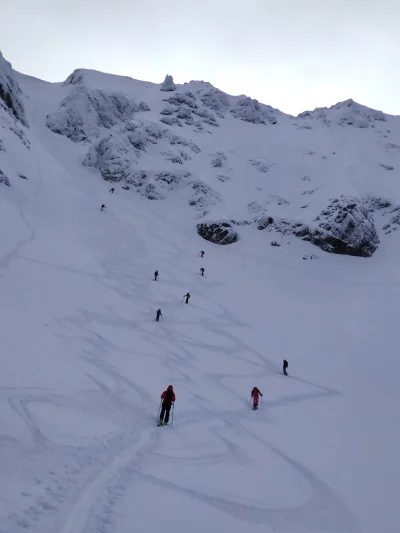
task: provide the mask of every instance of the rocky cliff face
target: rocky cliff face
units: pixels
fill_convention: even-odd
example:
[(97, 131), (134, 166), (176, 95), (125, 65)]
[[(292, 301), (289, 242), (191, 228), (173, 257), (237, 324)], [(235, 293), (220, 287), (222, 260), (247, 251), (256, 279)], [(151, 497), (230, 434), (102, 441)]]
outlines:
[(0, 104), (1, 108), (23, 125), (28, 127), (28, 123), (25, 112), (21, 88), (16, 80), (10, 63), (6, 61), (0, 51)]

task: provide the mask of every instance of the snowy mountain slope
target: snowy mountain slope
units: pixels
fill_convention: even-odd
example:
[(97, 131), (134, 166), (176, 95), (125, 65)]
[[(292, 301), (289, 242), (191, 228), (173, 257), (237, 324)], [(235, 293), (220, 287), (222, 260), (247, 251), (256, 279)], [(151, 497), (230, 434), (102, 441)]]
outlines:
[[(256, 228), (263, 217), (276, 219), (275, 230), (306, 225), (308, 235), (318, 234), (318, 239), (309, 239), (327, 251), (369, 257), (380, 243), (381, 227), (363, 231), (365, 217), (357, 210), (342, 225), (343, 211), (335, 213), (329, 224), (319, 223), (326, 209), (342, 196), (349, 206), (355, 198), (361, 208), (371, 208), (368, 199), (369, 194), (392, 202), (391, 216), (397, 213), (398, 191), (396, 173), (399, 155), (396, 141), (400, 132), (400, 119), (369, 109), (350, 100), (332, 107), (303, 113), (296, 119), (246, 97), (232, 97), (203, 82), (192, 82), (179, 86), (168, 80), (168, 92), (158, 85), (91, 71), (77, 70), (59, 87), (54, 88), (54, 95), (59, 91), (59, 104), (48, 109), (47, 124), (51, 130), (76, 142), (83, 142), (88, 146), (83, 164), (109, 181), (121, 183), (127, 189), (153, 200), (165, 199), (170, 193), (194, 207), (194, 216), (203, 220), (202, 224), (214, 224), (220, 220), (251, 223)], [(353, 219), (361, 229), (353, 232)], [(390, 216), (385, 218), (384, 226), (390, 225)]]
[[(399, 515), (397, 505), (399, 470), (399, 360), (397, 352), (400, 277), (398, 267), (400, 247), (395, 229), (398, 200), (396, 135), (377, 128), (328, 125), (319, 118), (291, 118), (274, 111), (278, 124), (254, 124), (238, 119), (227, 109), (223, 118), (211, 107), (219, 126), (167, 125), (159, 120), (168, 98), (178, 92), (203, 90), (204, 84), (195, 81), (165, 93), (159, 86), (80, 70), (87, 94), (96, 91), (97, 99), (85, 98), (92, 119), (81, 123), (93, 127), (86, 142), (75, 142), (48, 127), (72, 92), (71, 83), (53, 85), (14, 73), (29, 129), (4, 107), (0, 108), (0, 169), (8, 176), (10, 187), (0, 184), (0, 219), (2, 249), (0, 257), (0, 392), (0, 532), (67, 533), (173, 529), (178, 532), (213, 530), (280, 532), (398, 533)], [(283, 235), (279, 218), (311, 226), (315, 217), (342, 194), (359, 199), (372, 212), (381, 244), (369, 259), (329, 254), (289, 233)], [(203, 241), (196, 233), (196, 224), (223, 219), (252, 223), (232, 226), (241, 239), (227, 247)], [(120, 182), (104, 183), (97, 168), (98, 144), (111, 136), (108, 146), (118, 162), (130, 161)], [(173, 382), (177, 396), (173, 428), (155, 428), (160, 392)], [(165, 199), (153, 202), (136, 192), (135, 172), (152, 172), (148, 181)], [(134, 133), (145, 133), (165, 130), (161, 138), (140, 137), (146, 148), (122, 152)], [(264, 394), (262, 407), (255, 413), (249, 409), (250, 389), (256, 384)], [(207, 190), (201, 197), (207, 206), (190, 205), (195, 181)], [(192, 158), (175, 164), (163, 152), (186, 152)], [(97, 101), (115, 123), (95, 118)], [(157, 173), (181, 179), (171, 190)], [(126, 103), (134, 118), (119, 114), (117, 100)], [(397, 118), (386, 116), (385, 127), (396, 133)], [(289, 378), (279, 374), (283, 357), (289, 360)], [(271, 215), (275, 222), (260, 232), (259, 221)], [(164, 321), (155, 323), (155, 310), (161, 306)], [(188, 289), (192, 296), (188, 307), (181, 300)], [(152, 282), (153, 270), (159, 269), (160, 280)], [(380, 167), (379, 163), (395, 166), (393, 172)], [(207, 186), (216, 194), (212, 205)], [(238, 99), (227, 97), (232, 108)], [(282, 246), (269, 246), (274, 239)]]

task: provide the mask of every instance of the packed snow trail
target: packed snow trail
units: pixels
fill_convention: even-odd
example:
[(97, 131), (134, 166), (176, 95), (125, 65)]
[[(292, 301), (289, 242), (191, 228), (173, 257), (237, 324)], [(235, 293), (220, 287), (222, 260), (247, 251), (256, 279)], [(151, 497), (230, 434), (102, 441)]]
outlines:
[[(196, 235), (191, 212), (172, 198), (160, 203), (125, 194), (118, 185), (112, 196), (108, 184), (81, 166), (84, 149), (47, 129), (44, 121), (55, 102), (52, 87), (27, 78), (25, 90), (31, 84), (27, 109), (32, 138), (29, 181), (1, 190), (0, 222), (4, 234), (0, 259), (0, 342), (2, 365), (0, 381), (0, 532), (65, 533), (128, 533), (134, 528), (150, 532), (166, 528), (176, 531), (228, 530), (234, 533), (254, 531), (288, 533), (397, 533), (399, 412), (394, 407), (399, 403), (397, 340), (400, 287), (397, 260), (400, 250), (395, 240), (385, 260), (378, 254), (369, 260), (323, 255), (320, 261), (304, 262), (296, 252), (305, 244), (290, 240), (292, 253), (277, 255), (262, 233), (243, 228), (244, 240), (226, 248), (206, 243)], [(173, 428), (156, 428), (159, 395), (172, 382), (177, 395)], [(263, 392), (263, 403), (255, 413), (250, 409), (250, 392), (255, 385)], [(280, 374), (284, 357), (289, 360), (289, 377)], [(162, 310), (164, 322), (154, 322), (157, 308)], [(181, 298), (187, 291), (192, 295), (187, 306)], [(207, 277), (199, 276), (200, 266), (206, 267)], [(157, 268), (161, 276), (154, 284), (153, 273)]]

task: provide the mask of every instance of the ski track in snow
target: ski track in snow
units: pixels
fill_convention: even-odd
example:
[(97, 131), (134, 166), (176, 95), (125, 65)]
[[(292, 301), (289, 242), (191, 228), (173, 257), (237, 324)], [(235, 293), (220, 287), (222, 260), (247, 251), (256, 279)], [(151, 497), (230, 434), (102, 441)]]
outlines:
[[(89, 476), (75, 498), (61, 529), (60, 533), (80, 533), (86, 530), (90, 517), (95, 516), (97, 526), (89, 531), (113, 531), (112, 509), (128, 483), (153, 482), (165, 488), (183, 493), (245, 522), (264, 523), (274, 527), (284, 524), (292, 531), (298, 526), (309, 527), (319, 518), (321, 527), (327, 530), (334, 517), (341, 514), (341, 524), (351, 524), (351, 520), (343, 504), (336, 499), (328, 488), (304, 467), (266, 442), (262, 444), (288, 464), (309, 483), (314, 492), (313, 498), (303, 507), (288, 509), (265, 509), (208, 495), (152, 476), (142, 471), (141, 466), (150, 460), (160, 444), (161, 432), (149, 427), (149, 422), (140, 422), (124, 439), (125, 443), (134, 436), (135, 441), (108, 458), (102, 469)], [(162, 353), (167, 340), (169, 357), (152, 355), (169, 366), (176, 376), (176, 388), (187, 388), (187, 376), (180, 369), (192, 366), (193, 353), (189, 350), (195, 346), (217, 353), (225, 351), (219, 343), (211, 344), (186, 334), (173, 332), (169, 323), (161, 323), (159, 333), (149, 332), (148, 323), (139, 324), (118, 315), (111, 308), (107, 314), (82, 310), (79, 316), (59, 320), (60, 331), (57, 335), (61, 343), (79, 354), (88, 363), (112, 380), (114, 386), (110, 388), (91, 376), (102, 392), (121, 409), (123, 389), (130, 388), (140, 397), (150, 403), (153, 396), (144, 388), (117, 372), (107, 360), (107, 355), (120, 349), (108, 339), (92, 330), (93, 326), (110, 326), (121, 329), (134, 327), (137, 335), (154, 346), (154, 353)], [(195, 321), (196, 325), (211, 333), (222, 344), (229, 342), (228, 357), (244, 362), (250, 362), (255, 368), (254, 376), (259, 380), (275, 374), (278, 367), (248, 345), (232, 332), (249, 326), (232, 318), (232, 314), (223, 305), (218, 304), (218, 312), (212, 312), (194, 304), (189, 307), (203, 311), (209, 316)], [(141, 302), (140, 306), (148, 310), (154, 310), (154, 303), (146, 297), (146, 293), (137, 282), (140, 273), (132, 273), (130, 279), (121, 270), (121, 255), (117, 260), (109, 259), (101, 264), (105, 275), (97, 276), (36, 261), (45, 267), (65, 270), (79, 276), (89, 276), (109, 288), (111, 279), (115, 284), (113, 290), (123, 297), (128, 297)], [(67, 403), (71, 405), (70, 399), (62, 398), (55, 392), (24, 393), (15, 391), (9, 401), (12, 408), (23, 420), (32, 437), (35, 454), (47, 448), (46, 439), (28, 411), (33, 402)], [(194, 422), (220, 420), (226, 425), (235, 422), (235, 432), (244, 431), (256, 438), (246, 427), (245, 423), (249, 416), (247, 410), (230, 410), (213, 413), (200, 395), (194, 400), (200, 409), (197, 413), (181, 411), (179, 415), (179, 426), (190, 426)], [(339, 393), (309, 382), (312, 392), (285, 396), (279, 401), (268, 401), (267, 410), (296, 402), (316, 400), (322, 396), (333, 396)], [(235, 374), (207, 373), (207, 379), (229, 394), (236, 394), (224, 381)], [(61, 494), (48, 491), (48, 499), (38, 504), (41, 513), (54, 512)], [(229, 440), (220, 436), (217, 431), (212, 431), (213, 439), (222, 441), (232, 458), (246, 452)], [(24, 244), (34, 241), (35, 230), (30, 226), (31, 236), (28, 240), (20, 242), (3, 267), (8, 265), (11, 258), (17, 259)], [(27, 518), (16, 518), (16, 524), (26, 529)], [(175, 245), (175, 258), (186, 252)], [(143, 240), (139, 247), (146, 256), (146, 245)], [(28, 517), (35, 514), (35, 506), (26, 513)], [(317, 510), (324, 507), (323, 516), (319, 516)], [(180, 306), (181, 302), (171, 303), (169, 307)], [(186, 268), (185, 272), (189, 277), (193, 273)], [(84, 350), (74, 346), (85, 344)], [(194, 464), (204, 460), (193, 458)], [(251, 362), (245, 353), (253, 355)], [(97, 499), (102, 495), (100, 507)], [(190, 324), (190, 319), (185, 319), (185, 324)]]

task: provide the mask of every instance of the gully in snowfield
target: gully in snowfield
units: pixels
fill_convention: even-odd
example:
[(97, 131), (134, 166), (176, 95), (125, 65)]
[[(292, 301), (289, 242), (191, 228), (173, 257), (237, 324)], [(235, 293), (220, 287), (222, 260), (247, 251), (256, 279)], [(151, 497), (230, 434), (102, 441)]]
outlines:
[(162, 402), (162, 406), (160, 415), (159, 420), (159, 425), (168, 425), (170, 412), (172, 406), (176, 399), (172, 384), (171, 386), (170, 384), (167, 389), (161, 395)]

